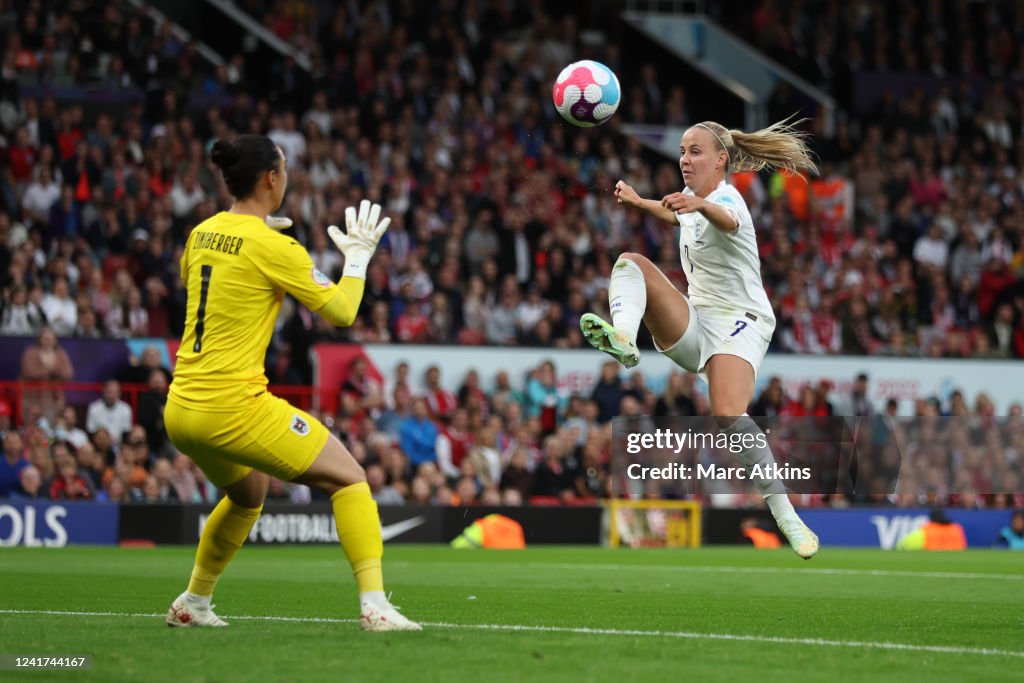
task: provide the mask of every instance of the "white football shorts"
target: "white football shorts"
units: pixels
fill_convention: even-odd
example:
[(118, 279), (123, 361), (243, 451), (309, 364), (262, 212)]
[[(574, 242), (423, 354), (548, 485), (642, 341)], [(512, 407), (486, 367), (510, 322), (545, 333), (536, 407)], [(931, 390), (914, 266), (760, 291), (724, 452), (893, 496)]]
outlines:
[(707, 308), (698, 309), (684, 296), (689, 308), (689, 323), (682, 337), (667, 349), (661, 349), (655, 342), (655, 348), (685, 370), (696, 373), (707, 383), (706, 366), (712, 356), (719, 354), (735, 355), (748, 361), (754, 370), (755, 379), (768, 348), (774, 329), (768, 327), (753, 314)]

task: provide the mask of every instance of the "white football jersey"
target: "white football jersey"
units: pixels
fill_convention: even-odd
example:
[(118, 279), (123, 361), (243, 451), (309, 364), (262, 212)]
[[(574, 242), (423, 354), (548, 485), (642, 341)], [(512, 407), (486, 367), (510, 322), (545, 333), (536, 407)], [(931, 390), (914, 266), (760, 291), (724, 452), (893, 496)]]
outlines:
[[(698, 212), (676, 215), (680, 228), (680, 257), (688, 282), (688, 297), (697, 309), (706, 308), (736, 315), (738, 319), (752, 320), (751, 316), (756, 317), (757, 326), (769, 339), (775, 326), (775, 317), (761, 279), (760, 262), (754, 226), (747, 205), (737, 189), (723, 180), (713, 192), (705, 198), (708, 202), (722, 206), (736, 216), (739, 228), (736, 232), (728, 234), (713, 226), (708, 219)], [(688, 187), (683, 193), (694, 195)]]

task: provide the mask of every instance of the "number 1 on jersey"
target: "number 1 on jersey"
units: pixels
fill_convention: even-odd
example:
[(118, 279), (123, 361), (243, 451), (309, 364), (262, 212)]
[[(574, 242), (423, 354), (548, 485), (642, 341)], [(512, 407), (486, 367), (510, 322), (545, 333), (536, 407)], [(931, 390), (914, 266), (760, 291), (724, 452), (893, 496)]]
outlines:
[(684, 249), (685, 255), (691, 266), (691, 273), (692, 273), (694, 269), (694, 265), (692, 259), (690, 258), (688, 245), (684, 245)]
[(195, 333), (196, 337), (193, 349), (195, 353), (201, 352), (202, 339), (204, 332), (206, 309), (210, 282), (212, 275), (212, 265), (203, 265), (201, 268), (201, 289), (195, 329)]

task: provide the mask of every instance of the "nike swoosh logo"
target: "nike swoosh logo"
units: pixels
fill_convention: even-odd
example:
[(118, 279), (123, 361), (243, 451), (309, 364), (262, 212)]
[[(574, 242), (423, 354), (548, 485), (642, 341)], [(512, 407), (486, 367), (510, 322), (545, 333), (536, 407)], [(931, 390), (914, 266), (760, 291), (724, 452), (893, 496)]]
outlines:
[(426, 523), (425, 516), (419, 516), (381, 527), (382, 541), (388, 541), (408, 531)]

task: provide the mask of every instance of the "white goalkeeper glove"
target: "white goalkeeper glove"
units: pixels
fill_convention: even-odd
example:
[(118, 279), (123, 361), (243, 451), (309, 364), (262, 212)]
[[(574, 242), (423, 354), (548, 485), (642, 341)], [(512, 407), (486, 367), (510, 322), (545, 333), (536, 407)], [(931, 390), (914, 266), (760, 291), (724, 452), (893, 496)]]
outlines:
[(362, 199), (357, 216), (355, 208), (349, 207), (345, 209), (346, 232), (333, 225), (328, 227), (328, 234), (345, 257), (343, 275), (365, 279), (367, 266), (380, 240), (390, 224), (390, 218), (386, 217), (379, 220), (382, 206)]
[(286, 217), (267, 216), (265, 220), (265, 224), (272, 229), (279, 231), (284, 230), (292, 226), (293, 223), (291, 219)]

